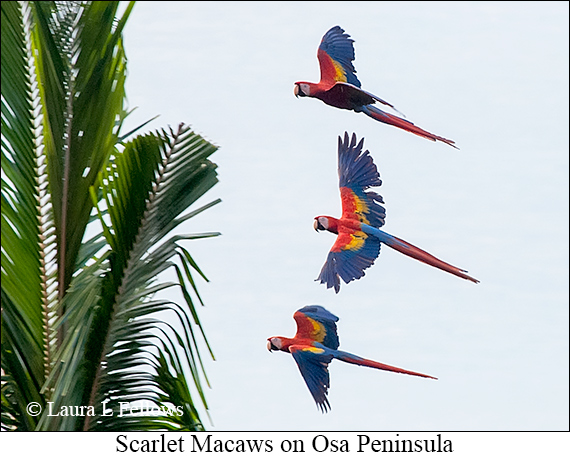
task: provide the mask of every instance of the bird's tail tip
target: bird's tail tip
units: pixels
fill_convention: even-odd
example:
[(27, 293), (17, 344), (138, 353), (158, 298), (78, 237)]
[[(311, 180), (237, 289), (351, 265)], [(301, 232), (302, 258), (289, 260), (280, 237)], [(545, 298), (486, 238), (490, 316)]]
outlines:
[(436, 140), (443, 142), (447, 144), (457, 150), (461, 150), (460, 149), (457, 145), (456, 147), (455, 141), (451, 140), (441, 137), (437, 137)]
[(480, 282), (481, 281), (467, 274), (468, 272), (468, 270), (460, 269), (456, 267), (459, 272), (461, 272), (461, 274), (459, 276), (476, 284), (479, 284)]

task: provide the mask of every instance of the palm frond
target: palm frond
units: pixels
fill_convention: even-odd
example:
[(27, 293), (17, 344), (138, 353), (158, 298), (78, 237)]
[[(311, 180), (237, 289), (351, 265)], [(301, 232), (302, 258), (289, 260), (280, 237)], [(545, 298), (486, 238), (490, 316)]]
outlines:
[[(98, 206), (104, 206), (107, 216), (99, 218), (110, 250), (101, 266), (105, 266), (98, 283), (92, 283), (91, 289), (101, 296), (95, 308), (85, 309), (81, 295), (87, 293), (88, 286), (81, 283), (82, 273), (73, 279), (65, 300), (70, 309), (65, 318), (71, 326), (76, 316), (91, 323), (79, 328), (74, 339), (69, 339), (61, 354), (67, 364), (50, 381), (58, 388), (53, 395), (55, 406), (69, 404), (70, 399), (82, 398), (78, 404), (96, 406), (97, 416), (85, 420), (84, 429), (131, 430), (152, 428), (197, 430), (202, 428), (196, 405), (185, 377), (189, 375), (202, 407), (208, 409), (201, 381), (208, 383), (198, 348), (204, 343), (211, 353), (195, 309), (196, 285), (193, 279), (191, 289), (186, 284), (192, 270), (202, 273), (188, 252), (180, 243), (186, 239), (210, 237), (219, 233), (166, 236), (179, 223), (215, 204), (218, 200), (186, 215), (180, 215), (217, 182), (216, 166), (207, 159), (217, 148), (181, 124), (178, 131), (162, 131), (137, 137), (126, 144), (122, 152), (117, 151), (101, 174), (99, 180), (102, 196)], [(144, 401), (166, 411), (174, 405), (165, 398), (179, 398), (183, 417), (165, 413), (155, 416), (120, 417), (121, 403)], [(167, 300), (157, 298), (164, 289), (175, 287), (181, 289), (183, 305)], [(158, 275), (171, 268), (177, 281), (157, 282)], [(70, 379), (76, 379), (78, 371), (82, 373), (83, 384), (73, 386)], [(103, 415), (102, 404), (114, 411), (112, 416)], [(99, 199), (96, 190), (92, 188), (94, 204)], [(70, 423), (63, 421), (55, 427), (70, 427)], [(197, 339), (196, 328), (202, 338)]]
[(18, 424), (17, 429), (34, 429), (36, 420), (25, 413), (27, 403), (34, 401), (44, 405), (46, 399), (38, 393), (53, 365), (53, 356), (57, 341), (52, 325), (57, 300), (54, 293), (56, 289), (55, 242), (52, 208), (48, 192), (45, 159), (42, 145), (41, 104), (31, 41), (32, 22), (29, 7), (17, 2), (3, 2), (2, 7), (2, 79), (2, 248), (2, 368), (4, 374), (2, 393), (3, 412), (2, 423)]
[[(106, 341), (105, 366), (99, 365), (89, 403), (99, 404), (106, 400), (115, 400), (143, 394), (157, 402), (165, 395), (166, 387), (172, 387), (171, 383), (161, 386), (160, 380), (184, 377), (184, 366), (190, 371), (203, 404), (207, 408), (195, 359), (200, 357), (192, 326), (183, 314), (174, 313), (178, 318), (178, 326), (183, 328), (187, 339), (182, 339), (174, 328), (155, 317), (143, 318), (143, 314), (156, 313), (155, 303), (149, 300), (155, 290), (151, 285), (162, 271), (171, 266), (178, 268), (171, 260), (178, 253), (176, 241), (169, 239), (161, 243), (165, 235), (176, 226), (177, 217), (217, 182), (215, 165), (207, 159), (217, 148), (181, 125), (178, 131), (162, 132), (158, 135), (142, 137), (132, 142), (114, 162), (110, 173), (104, 174), (102, 180), (115, 240), (109, 243), (118, 246), (132, 246), (129, 253), (117, 252), (117, 265), (124, 265), (124, 274), (118, 287)], [(150, 368), (147, 357), (154, 360), (162, 370), (153, 374), (157, 385), (141, 388), (127, 366)], [(196, 316), (195, 307), (183, 281), (179, 283), (191, 315)], [(159, 356), (165, 352), (173, 354), (183, 353), (183, 361), (171, 359), (167, 366)], [(138, 344), (152, 348), (145, 357), (136, 348)], [(155, 330), (166, 326), (161, 338), (156, 338)], [(133, 212), (141, 223), (133, 229)], [(125, 350), (124, 345), (135, 344), (134, 351)], [(161, 417), (159, 422), (163, 425), (169, 418)], [(196, 317), (193, 325), (201, 326)], [(190, 395), (186, 389), (180, 396)], [(132, 381), (137, 387), (132, 393)], [(128, 226), (124, 221), (132, 221)]]
[(115, 21), (119, 2), (71, 2), (69, 7), (63, 8), (50, 2), (31, 2), (36, 24), (34, 42), (38, 50), (37, 64), (41, 78), (46, 152), (48, 159), (48, 170), (58, 238), (60, 297), (64, 294), (73, 274), (76, 261), (92, 206), (89, 190), (112, 152), (117, 141), (117, 135), (114, 128), (123, 110), (126, 63), (121, 34), (133, 6), (132, 2), (119, 20)]
[[(217, 232), (171, 236), (173, 229), (221, 201), (217, 199), (190, 212), (185, 211), (217, 183), (216, 166), (208, 157), (218, 149), (185, 126), (139, 136), (127, 142), (120, 131), (124, 116), (126, 62), (121, 33), (134, 4), (130, 2), (122, 16), (117, 18), (119, 2), (47, 2), (2, 2), (2, 269), (2, 428), (10, 430), (137, 430), (148, 429), (203, 430), (198, 409), (208, 409), (203, 384), (209, 386), (199, 349), (205, 347), (213, 357), (196, 309), (202, 303), (196, 279), (208, 280), (186, 248), (187, 241), (217, 236)], [(95, 406), (95, 417), (70, 415), (49, 416), (48, 401), (56, 412), (63, 406)], [(134, 406), (147, 402), (159, 414), (120, 416), (120, 402)], [(26, 406), (33, 401), (44, 407), (40, 418), (26, 414)], [(180, 301), (162, 297), (168, 288), (180, 292)], [(103, 415), (102, 404), (116, 412), (111, 416)], [(172, 281), (159, 279), (168, 270)]]

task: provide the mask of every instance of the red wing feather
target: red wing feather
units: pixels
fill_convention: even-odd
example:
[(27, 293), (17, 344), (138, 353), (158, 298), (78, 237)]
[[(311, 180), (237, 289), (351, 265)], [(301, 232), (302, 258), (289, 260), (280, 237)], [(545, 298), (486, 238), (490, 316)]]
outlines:
[(297, 324), (297, 332), (294, 339), (305, 339), (318, 342), (331, 349), (338, 349), (339, 345), (336, 324), (338, 318), (321, 306), (317, 305), (308, 305), (295, 312), (293, 316)]
[(343, 29), (336, 25), (324, 34), (317, 53), (321, 71), (321, 83), (345, 82), (353, 85), (357, 87), (361, 86), (360, 82), (356, 76), (356, 71), (352, 63), (355, 57), (353, 42), (349, 35), (345, 33)]

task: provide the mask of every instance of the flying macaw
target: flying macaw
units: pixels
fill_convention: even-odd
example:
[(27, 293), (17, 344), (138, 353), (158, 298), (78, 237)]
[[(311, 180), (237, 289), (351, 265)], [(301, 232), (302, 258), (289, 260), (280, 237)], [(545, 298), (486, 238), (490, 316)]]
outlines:
[(434, 379), (434, 377), (384, 364), (357, 356), (350, 353), (338, 350), (339, 344), (336, 324), (338, 318), (320, 305), (308, 305), (295, 312), (293, 316), (297, 324), (297, 332), (293, 339), (279, 336), (268, 338), (267, 347), (269, 351), (282, 351), (290, 353), (295, 360), (310, 392), (321, 411), (326, 413), (330, 406), (327, 395), (330, 384), (328, 365), (334, 358), (349, 363), (399, 373)]
[(317, 279), (329, 288), (334, 287), (336, 294), (340, 289), (340, 277), (346, 284), (365, 275), (364, 270), (372, 265), (379, 254), (381, 243), (418, 260), (462, 278), (478, 283), (478, 280), (466, 274), (466, 270), (455, 267), (408, 243), (379, 229), (384, 225), (386, 209), (379, 203), (384, 203), (381, 196), (368, 188), (382, 185), (379, 173), (368, 150), (362, 152), (364, 138), (357, 144), (356, 135), (353, 133), (351, 142), (346, 131), (343, 140), (339, 135), (338, 142), (338, 166), (339, 182), (342, 205), (342, 215), (340, 219), (328, 216), (318, 216), (314, 218), (314, 230), (319, 231), (325, 230), (337, 234), (337, 238)]
[(397, 111), (393, 105), (378, 97), (362, 89), (352, 62), (355, 58), (353, 42), (340, 26), (334, 26), (323, 37), (317, 55), (320, 67), (321, 79), (319, 83), (300, 81), (295, 83), (294, 94), (298, 97), (310, 97), (317, 98), (329, 105), (339, 108), (361, 112), (378, 121), (392, 125), (433, 141), (441, 141), (457, 149), (453, 141), (430, 133), (399, 117), (383, 111), (372, 105), (377, 102), (388, 106)]

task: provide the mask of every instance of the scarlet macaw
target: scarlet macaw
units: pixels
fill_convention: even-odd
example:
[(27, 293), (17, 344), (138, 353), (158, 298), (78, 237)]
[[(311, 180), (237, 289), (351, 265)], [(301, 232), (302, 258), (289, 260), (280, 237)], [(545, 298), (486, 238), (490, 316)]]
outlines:
[(328, 288), (334, 287), (336, 294), (340, 289), (340, 277), (346, 284), (365, 275), (364, 270), (372, 265), (379, 254), (381, 243), (418, 260), (478, 284), (478, 280), (466, 274), (466, 271), (451, 265), (408, 243), (379, 229), (385, 222), (385, 208), (379, 203), (385, 203), (380, 195), (367, 189), (381, 185), (380, 175), (368, 151), (362, 152), (364, 139), (358, 143), (354, 133), (349, 143), (349, 135), (345, 131), (344, 142), (339, 135), (338, 142), (338, 166), (339, 182), (342, 205), (342, 217), (338, 219), (328, 216), (318, 216), (314, 218), (314, 228), (318, 231), (326, 230), (338, 235), (317, 280), (326, 284)]
[(336, 324), (338, 318), (320, 305), (308, 305), (295, 312), (293, 316), (297, 324), (297, 332), (293, 339), (279, 336), (268, 338), (267, 347), (269, 351), (282, 351), (290, 353), (294, 358), (305, 381), (315, 401), (322, 412), (326, 412), (330, 407), (327, 395), (330, 384), (328, 365), (334, 358), (349, 363), (399, 373), (434, 379), (434, 377), (384, 364), (357, 356), (350, 353), (338, 350), (339, 344)]
[(441, 141), (455, 148), (454, 141), (432, 134), (401, 118), (383, 111), (373, 105), (376, 101), (386, 105), (397, 111), (392, 104), (362, 89), (352, 62), (355, 58), (353, 42), (340, 26), (334, 26), (323, 37), (317, 55), (320, 66), (321, 78), (319, 83), (300, 81), (295, 83), (294, 92), (295, 96), (318, 98), (327, 104), (338, 108), (362, 112), (378, 121), (392, 125), (433, 141)]

